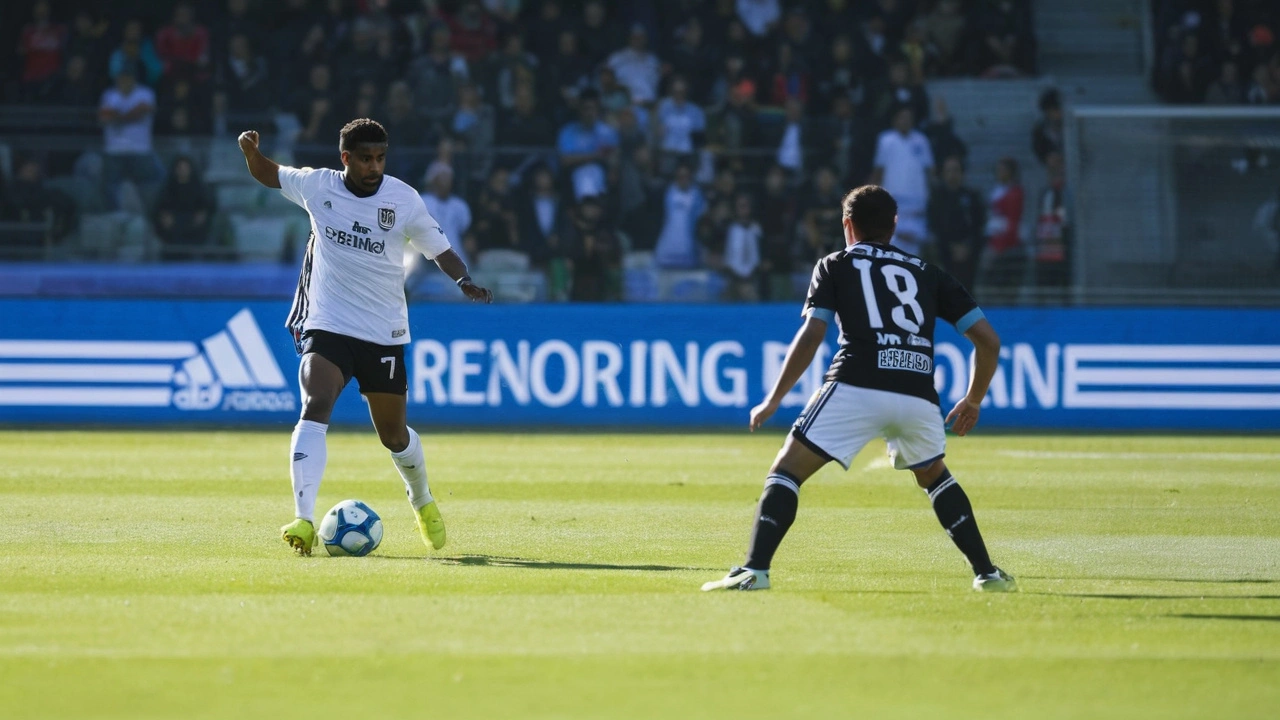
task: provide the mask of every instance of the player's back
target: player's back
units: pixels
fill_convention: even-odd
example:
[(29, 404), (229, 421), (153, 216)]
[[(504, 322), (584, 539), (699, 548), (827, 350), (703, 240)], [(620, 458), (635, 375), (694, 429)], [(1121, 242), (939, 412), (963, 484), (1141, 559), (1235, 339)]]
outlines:
[(961, 324), (970, 313), (980, 312), (966, 289), (947, 273), (913, 255), (886, 245), (857, 243), (820, 260), (813, 274), (807, 307), (831, 313), (839, 320), (840, 345), (826, 378), (856, 386), (916, 396), (939, 403), (933, 383), (933, 338), (936, 319)]

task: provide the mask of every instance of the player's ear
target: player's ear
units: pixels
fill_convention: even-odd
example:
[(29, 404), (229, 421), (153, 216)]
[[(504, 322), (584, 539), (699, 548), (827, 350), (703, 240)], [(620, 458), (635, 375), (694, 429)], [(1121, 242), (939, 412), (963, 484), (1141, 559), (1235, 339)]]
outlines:
[(342, 150), (340, 153), (341, 160), (344, 166), (345, 167), (349, 167), (350, 161), (350, 152), (346, 150)]

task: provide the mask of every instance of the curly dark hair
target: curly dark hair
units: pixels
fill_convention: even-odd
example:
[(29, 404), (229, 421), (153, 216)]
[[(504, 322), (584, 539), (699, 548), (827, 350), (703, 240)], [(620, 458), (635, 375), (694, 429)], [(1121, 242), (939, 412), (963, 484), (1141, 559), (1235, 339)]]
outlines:
[(388, 144), (388, 134), (385, 128), (378, 122), (367, 118), (359, 118), (351, 121), (342, 127), (340, 134), (340, 151), (347, 151), (354, 150), (356, 146), (363, 143), (382, 144)]
[(888, 191), (877, 185), (865, 185), (849, 191), (842, 200), (842, 216), (851, 220), (858, 232), (860, 241), (886, 243), (891, 239), (896, 226), (895, 222), (898, 208), (896, 201)]

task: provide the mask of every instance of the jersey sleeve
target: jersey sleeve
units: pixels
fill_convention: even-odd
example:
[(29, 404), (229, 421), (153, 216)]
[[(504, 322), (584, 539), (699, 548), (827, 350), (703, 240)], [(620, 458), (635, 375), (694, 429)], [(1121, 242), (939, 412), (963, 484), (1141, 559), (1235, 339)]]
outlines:
[(282, 194), (288, 199), (296, 204), (305, 208), (306, 199), (313, 193), (319, 173), (311, 168), (295, 168), (283, 165), (279, 167), (278, 177), (281, 187)]
[(419, 199), (406, 227), (406, 236), (411, 245), (428, 259), (434, 259), (439, 255), (452, 248), (450, 242), (445, 235), (440, 225), (430, 213)]
[(828, 260), (824, 258), (815, 265), (802, 315), (806, 317), (814, 317), (830, 324), (834, 320), (836, 309), (835, 289), (828, 265)]
[(938, 284), (937, 316), (955, 326), (962, 335), (980, 320), (984, 319), (984, 314), (970, 294), (959, 281), (946, 272), (938, 270), (940, 276)]

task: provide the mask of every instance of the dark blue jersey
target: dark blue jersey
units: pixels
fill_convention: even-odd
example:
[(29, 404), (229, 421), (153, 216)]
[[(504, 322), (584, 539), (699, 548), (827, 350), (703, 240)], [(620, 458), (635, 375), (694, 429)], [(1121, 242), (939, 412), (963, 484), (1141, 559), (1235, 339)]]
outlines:
[(839, 323), (841, 344), (826, 375), (826, 380), (919, 397), (939, 404), (933, 380), (933, 345), (935, 321), (939, 318), (956, 326), (963, 333), (984, 316), (967, 290), (949, 274), (911, 254), (886, 245), (859, 243), (820, 259), (814, 270), (805, 306), (805, 315)]

